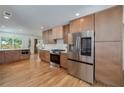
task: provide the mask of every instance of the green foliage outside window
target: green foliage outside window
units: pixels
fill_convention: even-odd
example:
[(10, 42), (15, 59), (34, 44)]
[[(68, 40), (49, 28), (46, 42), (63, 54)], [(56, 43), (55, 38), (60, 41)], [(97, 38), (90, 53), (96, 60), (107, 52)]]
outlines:
[(14, 38), (14, 48), (21, 48), (22, 42), (23, 41), (18, 38)]
[(21, 48), (22, 44), (22, 40), (18, 38), (5, 37), (1, 37), (1, 48), (4, 49), (8, 49), (17, 48), (15, 49), (20, 48)]
[(6, 37), (1, 37), (1, 48), (4, 49), (9, 49), (13, 48), (12, 43), (13, 42), (12, 38)]

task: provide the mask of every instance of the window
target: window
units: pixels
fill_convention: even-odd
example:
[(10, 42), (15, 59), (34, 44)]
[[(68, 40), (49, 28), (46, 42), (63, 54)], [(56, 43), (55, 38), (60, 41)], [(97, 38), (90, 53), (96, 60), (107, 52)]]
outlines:
[(13, 48), (12, 43), (12, 41), (13, 43), (12, 38), (6, 37), (1, 37), (1, 48), (4, 49), (9, 49)]
[(17, 38), (5, 37), (1, 37), (1, 48), (4, 49), (8, 49), (17, 48), (15, 49), (20, 48), (22, 47), (22, 40), (16, 37)]
[(22, 40), (21, 40), (18, 38), (14, 38), (14, 48), (21, 48), (22, 44)]

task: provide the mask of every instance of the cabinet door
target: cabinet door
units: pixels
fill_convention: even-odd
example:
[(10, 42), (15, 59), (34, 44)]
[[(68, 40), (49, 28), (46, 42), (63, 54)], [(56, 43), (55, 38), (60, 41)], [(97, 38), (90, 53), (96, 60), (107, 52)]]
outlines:
[(95, 79), (98, 81), (100, 81), (106, 84), (116, 86), (120, 86), (121, 84), (122, 81), (123, 83), (122, 76), (122, 64), (121, 51), (122, 53), (121, 48), (121, 43), (119, 42), (96, 42), (95, 51), (95, 61), (96, 59), (95, 64)]
[(73, 44), (73, 40), (72, 33), (68, 33), (68, 44)]
[(80, 21), (80, 29), (81, 33), (83, 31), (94, 31), (94, 15), (88, 15), (90, 16), (86, 16), (79, 19)]
[(65, 53), (61, 53), (60, 61), (60, 65), (64, 68), (67, 68), (67, 62), (68, 62), (67, 58), (67, 54)]
[(53, 37), (52, 35), (53, 39), (62, 39), (63, 37), (63, 27), (61, 26), (56, 26), (58, 27), (55, 27), (52, 29), (53, 33)]
[(122, 21), (123, 21), (122, 16), (123, 11), (122, 13), (122, 7), (120, 6), (118, 6), (116, 7), (102, 11), (103, 12), (99, 12), (95, 14), (95, 40), (98, 41), (119, 41), (121, 40), (122, 24), (123, 24)]
[(48, 44), (55, 44), (55, 42), (53, 38), (52, 37), (52, 33), (53, 35), (52, 30), (51, 28), (49, 31), (48, 29)]
[(4, 55), (4, 51), (0, 51), (0, 64), (2, 63), (6, 63), (4, 61), (5, 58)]
[(56, 39), (56, 29), (54, 27), (52, 30), (52, 39)]
[(49, 51), (45, 51), (45, 60), (46, 62), (50, 62), (50, 55)]
[(43, 61), (45, 60), (45, 55), (44, 50), (40, 50), (40, 56), (39, 54), (41, 61)]
[(70, 22), (70, 33), (80, 32), (80, 21), (81, 20), (77, 19)]
[(14, 62), (20, 60), (20, 51), (16, 50), (11, 50), (9, 51), (5, 51), (5, 63)]
[(87, 15), (89, 16), (82, 17), (71, 22), (70, 25), (70, 32), (72, 33), (76, 32), (89, 31), (94, 31), (94, 15)]
[(48, 44), (48, 31), (44, 31), (42, 37), (43, 35), (43, 40), (45, 44)]
[(64, 43), (67, 44), (68, 44), (68, 34), (70, 30), (70, 28), (69, 24), (64, 26), (63, 27), (63, 35)]

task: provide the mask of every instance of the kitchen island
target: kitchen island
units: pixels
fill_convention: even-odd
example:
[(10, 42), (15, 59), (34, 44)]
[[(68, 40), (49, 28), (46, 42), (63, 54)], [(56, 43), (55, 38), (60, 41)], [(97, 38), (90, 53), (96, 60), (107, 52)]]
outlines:
[(31, 58), (30, 57), (30, 49), (1, 49), (0, 52), (0, 64), (3, 64), (13, 62), (19, 61), (27, 59)]

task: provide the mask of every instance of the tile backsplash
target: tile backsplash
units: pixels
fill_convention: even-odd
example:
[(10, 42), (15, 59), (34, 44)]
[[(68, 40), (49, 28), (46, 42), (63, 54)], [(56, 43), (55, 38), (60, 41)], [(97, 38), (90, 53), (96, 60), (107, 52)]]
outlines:
[(67, 51), (67, 44), (64, 44), (62, 39), (58, 39), (60, 40), (57, 40), (57, 44), (45, 44), (45, 47), (44, 48), (48, 50), (55, 49), (62, 49), (66, 51)]

